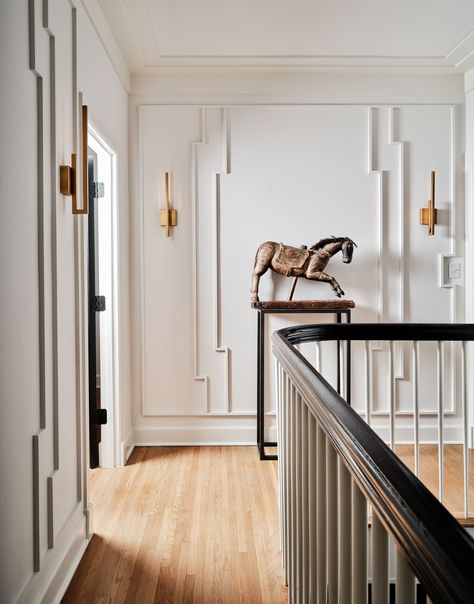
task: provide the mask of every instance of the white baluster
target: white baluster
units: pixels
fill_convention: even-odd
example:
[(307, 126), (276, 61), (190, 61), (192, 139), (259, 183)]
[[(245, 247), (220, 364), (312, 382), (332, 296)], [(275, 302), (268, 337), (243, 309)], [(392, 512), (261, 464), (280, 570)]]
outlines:
[(290, 402), (291, 406), (290, 421), (290, 509), (290, 540), (289, 544), (290, 554), (289, 585), (290, 602), (296, 602), (296, 587), (297, 583), (296, 578), (296, 508), (297, 504), (296, 481), (296, 450), (297, 446), (296, 437), (296, 392), (294, 386), (290, 383)]
[(463, 429), (463, 462), (464, 484), (464, 517), (469, 519), (469, 459), (468, 436), (468, 422), (467, 399), (467, 382), (466, 359), (466, 342), (461, 342), (461, 373), (462, 377), (461, 394), (462, 407)]
[(416, 580), (405, 555), (397, 547), (396, 560), (396, 604), (415, 604), (416, 600)]
[(372, 509), (372, 525), (371, 529), (372, 551), (372, 601), (378, 604), (388, 604), (389, 598), (388, 563), (388, 536), (383, 526)]
[(313, 603), (317, 603), (317, 504), (317, 423), (311, 412), (309, 412), (308, 423), (308, 450), (309, 462), (308, 466), (309, 484), (308, 494), (309, 502), (309, 534), (311, 537), (309, 545), (309, 552), (310, 562), (309, 566), (310, 572), (309, 583), (309, 602)]
[(285, 402), (284, 409), (284, 492), (285, 506), (284, 531), (285, 535), (284, 539), (285, 549), (284, 556), (285, 578), (285, 584), (289, 585), (290, 553), (290, 476), (290, 426), (291, 422), (290, 415), (290, 384), (288, 376), (285, 371), (284, 378), (284, 398)]
[(327, 573), (328, 595), (327, 602), (330, 604), (336, 604), (338, 597), (338, 533), (337, 529), (338, 521), (338, 499), (337, 486), (338, 482), (337, 475), (337, 453), (327, 437), (326, 439), (326, 474), (327, 496)]
[(366, 408), (366, 421), (369, 426), (371, 425), (371, 412), (370, 393), (371, 389), (370, 384), (371, 380), (370, 363), (370, 357), (369, 342), (366, 340), (364, 344), (365, 371), (365, 386)]
[(303, 402), (302, 409), (301, 442), (302, 457), (301, 480), (302, 525), (302, 602), (309, 602), (309, 540), (312, 536), (309, 531), (309, 508), (308, 482), (313, 479), (308, 477), (308, 416), (309, 412), (307, 406)]
[(438, 426), (438, 462), (439, 500), (443, 503), (443, 484), (444, 470), (443, 466), (444, 458), (443, 427), (444, 422), (443, 407), (443, 346), (441, 341), (437, 341), (437, 404)]
[(296, 513), (296, 540), (295, 544), (296, 550), (296, 603), (301, 602), (302, 586), (302, 552), (303, 548), (302, 537), (302, 452), (301, 442), (302, 422), (302, 406), (303, 402), (300, 394), (296, 392), (295, 401), (296, 399), (296, 427), (295, 431), (296, 435), (296, 499), (295, 503)]
[(414, 459), (415, 475), (419, 476), (419, 457), (420, 453), (419, 434), (419, 398), (418, 385), (419, 365), (418, 361), (419, 357), (419, 343), (415, 340), (412, 344), (412, 361), (413, 383), (413, 402), (414, 424)]
[(283, 543), (284, 508), (283, 501), (283, 476), (282, 443), (282, 410), (283, 406), (282, 402), (281, 385), (281, 367), (276, 357), (274, 357), (276, 402), (277, 412), (277, 432), (278, 454), (278, 473), (279, 495), (280, 538), (280, 549), (283, 553), (284, 548)]
[(352, 484), (352, 604), (367, 604), (367, 508), (365, 499), (357, 484), (353, 479)]
[(317, 431), (317, 533), (317, 562), (318, 566), (317, 575), (318, 579), (317, 584), (317, 602), (326, 603), (326, 539), (326, 437), (321, 427), (318, 424)]
[(338, 529), (339, 539), (338, 557), (339, 563), (339, 604), (351, 604), (351, 502), (351, 477), (349, 471), (339, 457), (339, 492), (338, 496), (339, 502), (339, 525)]

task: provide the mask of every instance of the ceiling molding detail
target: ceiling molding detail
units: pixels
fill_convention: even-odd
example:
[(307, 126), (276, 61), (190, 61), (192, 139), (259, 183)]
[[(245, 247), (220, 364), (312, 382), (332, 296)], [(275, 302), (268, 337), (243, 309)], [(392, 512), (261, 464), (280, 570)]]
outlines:
[(97, 0), (81, 0), (81, 3), (104, 48), (124, 88), (129, 92), (131, 88), (131, 71), (129, 67), (128, 62), (124, 57), (122, 49), (118, 45), (115, 38), (116, 34), (116, 29), (113, 33), (109, 24), (110, 17), (106, 18)]
[[(362, 0), (356, 5), (344, 4), (343, 0), (320, 0), (315, 4), (300, 0), (293, 6), (279, 0), (264, 0), (258, 5), (245, 0), (240, 4), (230, 4), (209, 0), (189, 5), (185, 11), (182, 4), (167, 0), (81, 0), (99, 4), (120, 50), (132, 74), (151, 75), (186, 71), (194, 73), (217, 70), (275, 72), (279, 71), (338, 72), (369, 72), (442, 73), (446, 74), (463, 73), (474, 67), (474, 7), (471, 0), (460, 0), (455, 10), (444, 5), (435, 6), (428, 0), (421, 0), (418, 5), (401, 0), (395, 9), (389, 1)], [(268, 28), (270, 14), (273, 26)]]

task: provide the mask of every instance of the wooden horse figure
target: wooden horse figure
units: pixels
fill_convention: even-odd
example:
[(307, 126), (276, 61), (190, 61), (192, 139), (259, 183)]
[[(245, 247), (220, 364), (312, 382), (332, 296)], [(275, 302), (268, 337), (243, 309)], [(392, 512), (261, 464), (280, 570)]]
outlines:
[(285, 276), (302, 277), (312, 280), (323, 281), (331, 284), (332, 289), (337, 297), (343, 296), (344, 292), (335, 278), (323, 272), (331, 257), (342, 250), (344, 264), (351, 262), (355, 244), (349, 237), (331, 237), (322, 239), (308, 250), (305, 246), (298, 248), (270, 241), (260, 245), (256, 254), (252, 278), (251, 302), (259, 302), (258, 291), (260, 277), (270, 268), (277, 273)]

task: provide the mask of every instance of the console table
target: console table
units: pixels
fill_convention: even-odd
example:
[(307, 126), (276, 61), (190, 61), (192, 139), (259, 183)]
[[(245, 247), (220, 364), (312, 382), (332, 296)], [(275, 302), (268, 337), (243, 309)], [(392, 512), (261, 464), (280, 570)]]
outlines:
[[(265, 453), (265, 447), (275, 447), (278, 443), (265, 441), (264, 388), (265, 356), (265, 314), (274, 314), (324, 313), (335, 315), (337, 323), (341, 323), (343, 314), (347, 323), (351, 323), (351, 310), (356, 306), (353, 300), (294, 300), (290, 301), (270, 301), (252, 302), (251, 307), (257, 310), (258, 321), (257, 326), (257, 444), (261, 460), (274, 460), (279, 459), (277, 455)], [(350, 403), (350, 345), (348, 341), (346, 363), (347, 363), (346, 390), (348, 397), (348, 403)], [(338, 340), (337, 345), (337, 389), (340, 393), (340, 343)]]

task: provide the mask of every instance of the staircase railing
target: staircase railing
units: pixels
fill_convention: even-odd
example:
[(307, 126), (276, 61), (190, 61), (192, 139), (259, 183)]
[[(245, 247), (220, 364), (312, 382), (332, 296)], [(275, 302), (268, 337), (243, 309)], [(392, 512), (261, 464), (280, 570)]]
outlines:
[[(467, 532), (370, 427), (344, 400), (295, 347), (302, 343), (328, 340), (345, 341), (363, 340), (461, 342), (474, 340), (474, 326), (462, 325), (353, 324), (349, 325), (320, 325), (280, 330), (273, 335), (273, 349), (277, 362), (277, 389), (281, 532), (283, 559), (290, 602), (365, 604), (370, 601), (379, 604), (395, 600), (399, 604), (427, 601), (443, 603), (458, 602), (474, 602), (474, 542)], [(463, 344), (462, 380), (465, 385), (466, 362)]]

